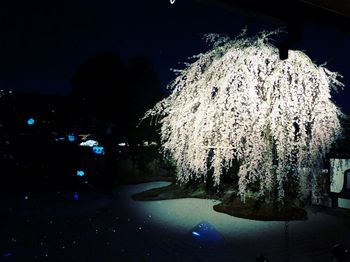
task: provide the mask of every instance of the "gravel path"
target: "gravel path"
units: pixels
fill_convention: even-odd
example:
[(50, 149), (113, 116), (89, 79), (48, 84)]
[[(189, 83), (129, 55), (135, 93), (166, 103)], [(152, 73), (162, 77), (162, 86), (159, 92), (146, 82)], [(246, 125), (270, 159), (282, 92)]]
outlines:
[[(167, 186), (169, 182), (155, 182), (137, 185), (120, 187), (108, 194), (100, 192), (88, 193), (79, 193), (79, 201), (72, 200), (74, 192), (42, 194), (25, 199), (25, 196), (2, 197), (0, 213), (3, 227), (0, 237), (0, 260), (9, 261), (254, 261), (258, 255), (263, 254), (272, 261), (286, 261), (285, 222), (270, 222), (242, 219), (215, 212), (212, 208), (218, 201), (199, 199), (184, 199), (157, 201), (134, 201), (129, 196), (156, 187)], [(341, 243), (350, 248), (350, 219), (342, 214), (342, 209), (335, 212), (313, 212), (309, 210), (309, 220), (289, 222), (289, 261), (332, 261), (331, 249), (334, 244)]]

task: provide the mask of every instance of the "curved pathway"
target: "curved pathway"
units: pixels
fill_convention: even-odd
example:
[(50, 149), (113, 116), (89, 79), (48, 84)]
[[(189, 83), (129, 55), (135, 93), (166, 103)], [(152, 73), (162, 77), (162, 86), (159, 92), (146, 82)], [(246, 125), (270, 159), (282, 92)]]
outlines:
[[(58, 199), (54, 194), (43, 194), (28, 199), (18, 196), (3, 200), (0, 211), (3, 228), (0, 237), (0, 254), (5, 261), (177, 261), (253, 261), (262, 253), (272, 261), (284, 261), (288, 253), (291, 261), (332, 261), (331, 249), (334, 244), (341, 243), (350, 248), (350, 219), (342, 215), (342, 209), (328, 212), (313, 212), (309, 210), (309, 220), (289, 222), (289, 250), (286, 249), (285, 223), (247, 220), (216, 212), (212, 208), (218, 201), (199, 199), (184, 199), (157, 201), (135, 201), (130, 198), (133, 194), (157, 187), (166, 186), (168, 182), (155, 182), (116, 188), (112, 193), (79, 193), (79, 200), (75, 202), (62, 197)], [(71, 197), (72, 193), (66, 193)], [(11, 213), (5, 211), (11, 209)]]

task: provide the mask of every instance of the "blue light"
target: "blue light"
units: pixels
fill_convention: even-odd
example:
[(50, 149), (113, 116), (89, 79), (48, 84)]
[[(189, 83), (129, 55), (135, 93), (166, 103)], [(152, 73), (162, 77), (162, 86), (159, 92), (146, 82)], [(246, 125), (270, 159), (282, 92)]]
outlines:
[(192, 229), (187, 236), (188, 237), (188, 241), (192, 242), (196, 246), (212, 248), (221, 247), (225, 246), (225, 242), (223, 236), (216, 230), (214, 226), (205, 221), (202, 221), (193, 228)]
[(12, 253), (10, 252), (6, 252), (4, 255), (4, 257), (8, 257), (12, 256)]
[(55, 138), (55, 141), (64, 141), (66, 139), (63, 137), (58, 137), (60, 138)]
[(196, 236), (200, 236), (200, 234), (194, 231), (191, 233)]
[(104, 151), (104, 147), (100, 146), (94, 146), (92, 149), (95, 154), (103, 155), (106, 153)]
[(29, 118), (27, 121), (27, 124), (30, 125), (34, 125), (35, 121), (33, 118)]
[(84, 171), (80, 170), (77, 171), (77, 176), (80, 176), (81, 177), (85, 175)]
[(76, 137), (73, 133), (69, 133), (71, 134), (68, 134), (68, 139), (71, 143), (72, 142), (76, 141)]
[(74, 199), (74, 200), (78, 201), (79, 199), (78, 193), (76, 192), (75, 192), (73, 197)]

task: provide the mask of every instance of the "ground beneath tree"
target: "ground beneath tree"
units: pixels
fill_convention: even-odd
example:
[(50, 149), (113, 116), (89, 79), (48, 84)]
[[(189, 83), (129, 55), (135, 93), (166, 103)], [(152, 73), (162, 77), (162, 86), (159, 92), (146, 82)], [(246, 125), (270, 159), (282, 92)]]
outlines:
[[(131, 195), (157, 187), (163, 187), (170, 183), (164, 182), (151, 183), (116, 187), (113, 191), (79, 192), (79, 200), (73, 200), (74, 191), (65, 192), (70, 198), (51, 192), (31, 194), (27, 200), (24, 193), (12, 193), (8, 195), (0, 191), (0, 215), (2, 223), (0, 238), (0, 261), (170, 261), (255, 261), (257, 256), (263, 254), (271, 261), (283, 261), (286, 253), (285, 238), (285, 223), (278, 221), (265, 222), (239, 218), (215, 212), (212, 207), (220, 201), (216, 201), (190, 198), (170, 201), (133, 201)], [(308, 209), (308, 220), (300, 221), (290, 221), (289, 226), (289, 261), (312, 261), (317, 262), (332, 261), (332, 247), (339, 242), (347, 248), (350, 247), (350, 210), (327, 208), (312, 210)], [(207, 239), (210, 230), (200, 237), (192, 233), (203, 220), (211, 225), (223, 238)]]
[(164, 187), (151, 189), (140, 193), (138, 193), (132, 196), (132, 199), (139, 201), (147, 201), (162, 200), (166, 200), (186, 198), (192, 198), (211, 199), (215, 199), (220, 200), (215, 194), (207, 193), (204, 188), (200, 186), (195, 189), (191, 188), (187, 188), (176, 184), (177, 183), (173, 183), (169, 185)]
[(289, 205), (279, 208), (267, 203), (260, 203), (253, 199), (246, 199), (246, 202), (244, 203), (238, 198), (234, 198), (236, 199), (224, 201), (219, 204), (214, 206), (213, 209), (218, 212), (225, 213), (237, 217), (256, 220), (269, 221), (280, 221), (303, 220), (307, 220), (307, 212), (302, 208)]
[(287, 205), (283, 208), (279, 208), (267, 203), (257, 201), (254, 199), (246, 199), (245, 204), (236, 197), (232, 197), (233, 193), (231, 192), (231, 197), (227, 197), (227, 193), (224, 197), (219, 197), (215, 194), (206, 192), (206, 190), (201, 186), (195, 189), (191, 188), (186, 188), (175, 183), (165, 187), (151, 189), (134, 195), (133, 194), (132, 199), (139, 201), (172, 200), (170, 199), (191, 198), (212, 199), (221, 200), (221, 203), (214, 206), (213, 209), (218, 212), (224, 213), (232, 216), (237, 217), (255, 220), (270, 221), (282, 221), (303, 220), (307, 220), (307, 212), (302, 208), (291, 205)]

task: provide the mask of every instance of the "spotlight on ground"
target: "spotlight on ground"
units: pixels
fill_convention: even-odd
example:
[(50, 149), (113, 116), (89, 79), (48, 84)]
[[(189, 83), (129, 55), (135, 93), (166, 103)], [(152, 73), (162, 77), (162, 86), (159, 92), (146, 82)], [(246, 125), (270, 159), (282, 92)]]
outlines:
[(192, 229), (187, 236), (188, 243), (189, 243), (197, 247), (215, 248), (224, 246), (224, 240), (222, 235), (216, 230), (214, 226), (205, 221), (202, 221), (193, 228)]

